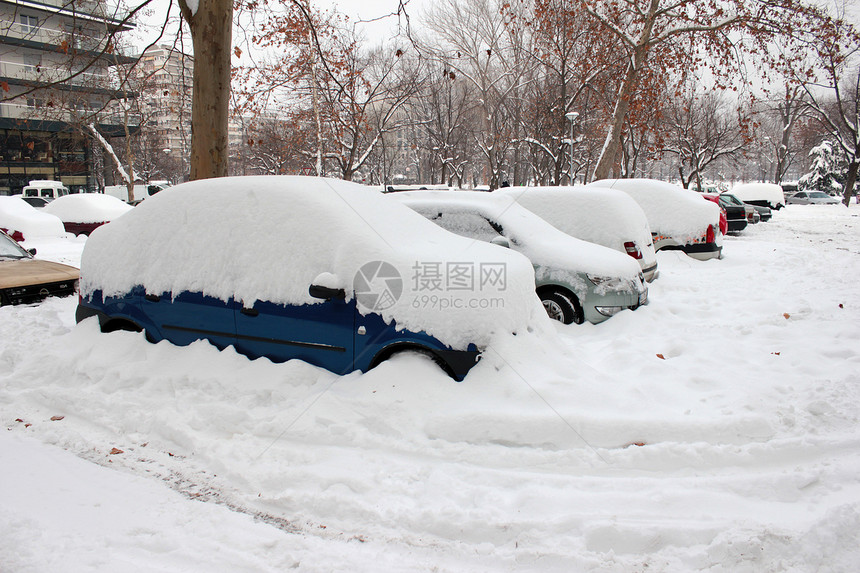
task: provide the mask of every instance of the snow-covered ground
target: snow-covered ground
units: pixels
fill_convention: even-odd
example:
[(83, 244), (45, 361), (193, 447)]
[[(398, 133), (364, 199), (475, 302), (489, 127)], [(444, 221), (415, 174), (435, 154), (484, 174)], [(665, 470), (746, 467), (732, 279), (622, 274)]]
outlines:
[[(134, 333), (100, 334), (92, 322), (74, 325), (75, 299), (49, 300), (40, 306), (0, 308), (0, 486), (0, 570), (5, 571), (513, 571), (857, 571), (860, 554), (860, 206), (791, 206), (725, 242), (723, 260), (700, 262), (676, 252), (658, 252), (661, 277), (650, 286), (650, 305), (598, 325), (556, 326), (557, 337), (524, 333), (489, 352), (463, 383), (457, 384), (420, 356), (399, 356), (367, 374), (340, 377), (300, 362), (277, 365), (198, 343), (185, 348), (149, 343)], [(32, 243), (43, 257), (73, 263), (84, 241)]]

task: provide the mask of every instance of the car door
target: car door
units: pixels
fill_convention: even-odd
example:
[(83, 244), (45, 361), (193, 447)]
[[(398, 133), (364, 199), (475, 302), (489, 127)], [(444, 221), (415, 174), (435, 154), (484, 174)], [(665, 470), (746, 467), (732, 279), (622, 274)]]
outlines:
[(201, 293), (183, 292), (171, 297), (170, 293), (156, 294), (146, 291), (141, 300), (141, 309), (158, 331), (149, 333), (154, 340), (165, 339), (177, 345), (187, 345), (197, 340), (205, 339), (221, 349), (236, 343), (235, 309), (238, 305), (233, 300), (225, 301)]
[(235, 313), (237, 332), (236, 349), (252, 358), (265, 356), (275, 362), (282, 362), (293, 359), (300, 359), (338, 373), (345, 373), (353, 370), (356, 305), (354, 297), (350, 301), (334, 298), (312, 304), (288, 305), (257, 301), (250, 307), (237, 305)]

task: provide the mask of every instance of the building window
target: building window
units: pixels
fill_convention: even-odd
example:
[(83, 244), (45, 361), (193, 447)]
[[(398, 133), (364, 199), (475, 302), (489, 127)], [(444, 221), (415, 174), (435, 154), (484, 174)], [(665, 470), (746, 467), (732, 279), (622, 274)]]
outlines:
[(22, 33), (27, 34), (33, 34), (38, 30), (39, 26), (39, 21), (37, 17), (21, 14), (19, 18)]
[(41, 61), (41, 55), (36, 55), (27, 54), (22, 56), (22, 60), (23, 64), (25, 70), (32, 73), (36, 73), (40, 71)]

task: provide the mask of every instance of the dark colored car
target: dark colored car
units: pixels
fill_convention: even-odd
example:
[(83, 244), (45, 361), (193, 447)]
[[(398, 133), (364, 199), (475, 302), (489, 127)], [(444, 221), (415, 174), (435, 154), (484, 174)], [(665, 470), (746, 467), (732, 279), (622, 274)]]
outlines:
[(748, 223), (745, 206), (735, 204), (729, 201), (724, 200), (722, 195), (703, 193), (704, 198), (717, 204), (721, 207), (726, 215), (727, 232), (734, 233), (740, 232), (746, 228)]
[[(206, 339), (220, 349), (230, 346), (251, 358), (265, 357), (277, 362), (300, 359), (339, 374), (370, 369), (397, 352), (414, 351), (431, 356), (454, 379), (462, 381), (489, 340), (489, 326), (517, 329), (504, 322), (526, 307), (541, 310), (532, 290), (534, 277), (529, 261), (517, 254), (491, 245), (479, 245), (444, 231), (402, 205), (363, 185), (319, 177), (230, 177), (185, 183), (162, 192), (90, 235), (82, 255), (81, 299), (75, 316), (78, 322), (97, 316), (102, 331), (144, 331), (151, 342), (166, 340), (179, 346)], [(406, 273), (426, 260), (426, 265), (498, 265), (506, 272), (504, 290), (492, 294), (503, 299), (501, 307), (480, 309), (457, 304), (456, 294), (437, 289), (423, 297)], [(142, 236), (147, 238), (147, 249), (130, 258), (127, 247)], [(521, 304), (511, 297), (525, 297)]]
[(757, 205), (751, 205), (756, 211), (759, 215), (759, 221), (764, 222), (769, 221), (772, 217), (772, 210), (768, 207)]
[(34, 259), (35, 250), (27, 251), (5, 233), (0, 232), (0, 306), (40, 302), (49, 296), (66, 296), (74, 294), (79, 276), (78, 269), (58, 263)]

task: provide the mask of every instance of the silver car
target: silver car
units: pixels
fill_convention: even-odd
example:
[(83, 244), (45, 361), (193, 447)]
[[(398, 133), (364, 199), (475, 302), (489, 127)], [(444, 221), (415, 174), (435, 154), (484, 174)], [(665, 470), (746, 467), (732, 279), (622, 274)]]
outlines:
[(510, 248), (522, 253), (531, 260), (535, 270), (536, 291), (550, 317), (566, 324), (587, 322), (598, 323), (626, 309), (635, 309), (647, 302), (647, 288), (641, 268), (632, 258), (615, 250), (574, 238), (560, 231), (507, 196), (471, 191), (415, 191), (389, 194), (392, 200), (398, 200), (445, 229), (456, 234)]
[(840, 200), (820, 191), (800, 191), (787, 197), (787, 204), (806, 205), (821, 205), (819, 204), (832, 205), (839, 204)]

